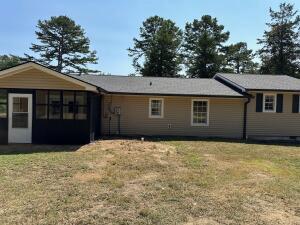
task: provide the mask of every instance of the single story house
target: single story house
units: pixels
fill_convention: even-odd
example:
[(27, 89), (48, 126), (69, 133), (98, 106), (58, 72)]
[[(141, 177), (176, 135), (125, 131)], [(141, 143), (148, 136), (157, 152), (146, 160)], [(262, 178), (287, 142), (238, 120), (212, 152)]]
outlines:
[(299, 106), (300, 80), (288, 76), (270, 75), (253, 75), (217, 74), (211, 79), (168, 78), (88, 75), (69, 75), (60, 73), (33, 62), (27, 62), (0, 72), (0, 143), (71, 144), (87, 143), (99, 138), (103, 135), (114, 135), (185, 136), (213, 137), (234, 138), (263, 138), (300, 139), (300, 119)]

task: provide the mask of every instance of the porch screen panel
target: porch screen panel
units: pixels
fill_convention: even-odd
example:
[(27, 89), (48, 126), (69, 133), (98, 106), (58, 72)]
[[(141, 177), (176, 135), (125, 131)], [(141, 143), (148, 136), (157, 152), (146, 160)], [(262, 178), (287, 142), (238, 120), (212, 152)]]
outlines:
[(63, 119), (74, 119), (75, 105), (75, 92), (73, 91), (64, 91), (63, 94)]
[(7, 91), (5, 90), (0, 90), (0, 118), (7, 118)]
[(76, 92), (76, 99), (75, 104), (76, 102), (75, 109), (76, 113), (75, 116), (76, 120), (86, 120), (87, 118), (87, 93), (85, 92)]
[(36, 91), (36, 118), (39, 119), (47, 119), (48, 117), (48, 91), (42, 90), (40, 91)]
[(59, 91), (49, 91), (49, 119), (60, 119), (61, 117), (61, 92)]

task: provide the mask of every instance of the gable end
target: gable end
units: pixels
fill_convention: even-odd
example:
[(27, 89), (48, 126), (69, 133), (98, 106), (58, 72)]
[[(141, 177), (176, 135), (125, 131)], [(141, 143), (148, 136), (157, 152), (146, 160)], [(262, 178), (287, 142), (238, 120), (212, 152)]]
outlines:
[(11, 88), (34, 89), (47, 89), (70, 90), (85, 90), (89, 91), (98, 92), (97, 87), (63, 74), (57, 72), (35, 63), (30, 62), (30, 63), (23, 64), (0, 72), (0, 88)]

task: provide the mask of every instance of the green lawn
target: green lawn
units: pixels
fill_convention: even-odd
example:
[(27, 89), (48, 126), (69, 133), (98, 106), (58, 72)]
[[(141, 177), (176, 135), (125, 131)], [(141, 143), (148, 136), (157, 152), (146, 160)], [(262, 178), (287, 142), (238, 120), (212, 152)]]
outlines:
[(72, 146), (0, 146), (0, 224), (149, 224), (213, 224), (300, 224), (300, 147), (294, 146), (257, 144), (220, 141), (179, 141), (167, 141), (143, 142), (132, 140), (106, 140), (82, 147)]

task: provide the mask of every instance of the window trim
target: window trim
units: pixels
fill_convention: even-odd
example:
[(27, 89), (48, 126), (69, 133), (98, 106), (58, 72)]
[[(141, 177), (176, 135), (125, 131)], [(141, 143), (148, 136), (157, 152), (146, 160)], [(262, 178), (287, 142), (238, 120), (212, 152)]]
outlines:
[[(268, 113), (276, 113), (277, 103), (277, 94), (275, 93), (263, 93), (263, 112)], [(272, 110), (266, 110), (265, 107), (265, 100), (266, 96), (274, 96), (274, 109)]]
[[(149, 98), (149, 110), (148, 108), (149, 114), (149, 118), (157, 118), (159, 119), (164, 118), (164, 98)], [(161, 105), (161, 115), (152, 115), (152, 104), (151, 104), (153, 100), (158, 100), (162, 102)]]
[[(209, 120), (210, 108), (209, 99), (192, 99), (191, 102), (191, 126), (200, 127), (198, 126), (208, 127), (209, 125)], [(194, 102), (196, 102), (197, 101), (203, 101), (207, 102), (207, 122), (205, 123), (194, 123), (193, 119), (194, 109), (193, 111)]]

